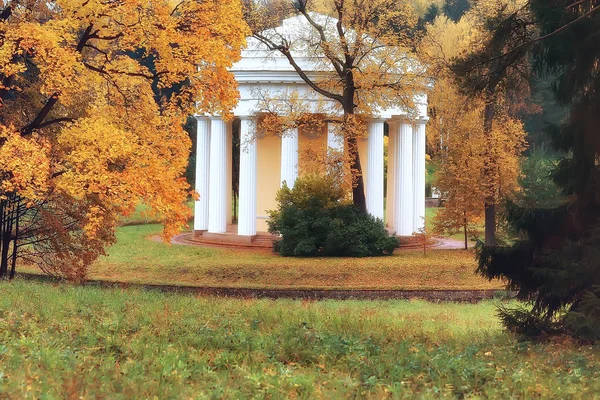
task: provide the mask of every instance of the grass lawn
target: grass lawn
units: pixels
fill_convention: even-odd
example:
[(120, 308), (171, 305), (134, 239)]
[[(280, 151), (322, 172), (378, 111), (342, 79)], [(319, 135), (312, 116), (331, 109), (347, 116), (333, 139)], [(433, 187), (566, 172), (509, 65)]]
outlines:
[[(281, 257), (266, 250), (243, 250), (173, 245), (152, 241), (147, 238), (160, 232), (160, 224), (119, 227), (117, 243), (108, 249), (109, 256), (100, 258), (90, 269), (90, 278), (139, 283), (158, 283), (184, 285), (260, 288), (328, 288), (397, 289), (503, 289), (503, 285), (498, 281), (490, 282), (473, 273), (476, 267), (472, 252), (457, 250), (443, 250), (429, 251), (426, 257), (421, 251), (402, 251), (392, 257), (360, 258), (299, 258)], [(23, 266), (18, 271), (35, 272)]]
[(584, 346), (565, 340), (542, 344), (519, 342), (500, 327), (494, 314), (495, 306), (491, 301), (478, 304), (434, 304), (421, 301), (335, 301), (313, 302), (285, 300), (247, 300), (198, 297), (134, 290), (102, 289), (17, 281), (0, 285), (0, 398), (327, 398), (495, 398), (499, 399), (520, 398), (592, 399), (600, 396), (600, 346)]

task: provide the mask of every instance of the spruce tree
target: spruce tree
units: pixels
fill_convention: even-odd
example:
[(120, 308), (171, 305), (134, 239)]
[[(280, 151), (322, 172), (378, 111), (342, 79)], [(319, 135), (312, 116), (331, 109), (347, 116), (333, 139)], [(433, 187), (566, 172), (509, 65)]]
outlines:
[[(527, 301), (531, 307), (515, 309), (501, 309), (501, 317), (506, 325), (521, 333), (531, 335), (565, 332), (587, 339), (600, 340), (600, 108), (600, 47), (597, 42), (600, 32), (600, 1), (554, 0), (530, 0), (531, 20), (539, 26), (540, 37), (531, 48), (536, 72), (555, 77), (552, 86), (556, 102), (569, 109), (569, 118), (564, 124), (549, 128), (554, 148), (564, 155), (552, 170), (552, 179), (562, 192), (562, 199), (557, 196), (539, 201), (531, 201), (531, 194), (536, 192), (525, 187), (522, 197), (508, 204), (507, 218), (510, 224), (523, 238), (508, 247), (480, 247), (478, 254), (479, 265), (478, 272), (487, 277), (506, 279), (509, 287), (517, 291), (519, 299)], [(529, 185), (535, 184), (536, 180), (530, 180)]]

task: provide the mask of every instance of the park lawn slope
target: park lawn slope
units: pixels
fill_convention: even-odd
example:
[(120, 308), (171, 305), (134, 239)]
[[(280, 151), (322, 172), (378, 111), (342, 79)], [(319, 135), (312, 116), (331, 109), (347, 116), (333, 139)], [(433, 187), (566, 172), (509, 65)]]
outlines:
[[(505, 286), (499, 281), (491, 282), (475, 274), (476, 263), (472, 251), (442, 250), (429, 251), (425, 257), (422, 251), (401, 251), (390, 257), (356, 258), (306, 258), (282, 257), (267, 250), (232, 249), (175, 245), (150, 240), (151, 236), (160, 233), (160, 225), (121, 226), (118, 230), (118, 242), (107, 250), (109, 255), (98, 260), (90, 270), (89, 279), (137, 283), (242, 288), (350, 289), (413, 290), (501, 290)], [(19, 271), (36, 272), (34, 268), (21, 267)]]
[(17, 281), (0, 285), (0, 397), (5, 398), (268, 398), (495, 398), (570, 398), (591, 399), (600, 395), (600, 348), (563, 340), (542, 344), (519, 342), (498, 325), (494, 303), (464, 304), (434, 304), (421, 301), (340, 301), (246, 300), (188, 296), (147, 291), (91, 288)]

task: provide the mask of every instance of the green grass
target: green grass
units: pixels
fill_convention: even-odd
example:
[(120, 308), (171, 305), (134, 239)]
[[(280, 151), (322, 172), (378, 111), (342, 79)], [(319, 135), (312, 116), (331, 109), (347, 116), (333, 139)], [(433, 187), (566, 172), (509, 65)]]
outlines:
[(420, 301), (344, 301), (307, 302), (287, 300), (240, 300), (189, 296), (132, 290), (89, 288), (16, 281), (0, 285), (0, 398), (132, 398), (374, 398), (522, 398), (591, 399), (600, 396), (600, 346), (581, 346), (565, 340), (542, 344), (519, 342), (499, 327), (491, 301), (478, 304), (433, 304)]
[[(490, 282), (474, 274), (476, 268), (473, 253), (459, 250), (429, 251), (425, 257), (421, 251), (402, 251), (391, 257), (357, 258), (303, 258), (281, 257), (266, 250), (241, 250), (191, 246), (171, 245), (147, 239), (161, 231), (160, 224), (119, 227), (116, 244), (108, 249), (109, 255), (98, 260), (90, 269), (89, 278), (127, 282), (142, 283), (257, 288), (310, 288), (332, 289), (341, 288), (368, 289), (413, 289), (417, 290), (434, 289), (503, 289), (502, 282)], [(20, 266), (19, 271), (36, 272), (34, 268)]]

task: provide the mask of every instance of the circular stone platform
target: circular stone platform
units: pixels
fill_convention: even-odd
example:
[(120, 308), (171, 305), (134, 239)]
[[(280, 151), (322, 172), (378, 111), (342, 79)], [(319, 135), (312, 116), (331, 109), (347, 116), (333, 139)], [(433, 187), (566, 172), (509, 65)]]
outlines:
[[(267, 232), (259, 232), (249, 240), (247, 237), (240, 237), (237, 233), (237, 225), (233, 224), (227, 227), (227, 232), (223, 234), (201, 234), (190, 232), (186, 232), (175, 236), (172, 240), (172, 244), (183, 245), (206, 246), (214, 247), (235, 248), (241, 248), (272, 251), (273, 243), (279, 237)], [(458, 240), (447, 238), (435, 238), (429, 245), (428, 249), (464, 249), (464, 243)], [(411, 236), (405, 237), (398, 236), (401, 242), (399, 250), (421, 249), (423, 245), (416, 242), (416, 238)]]

